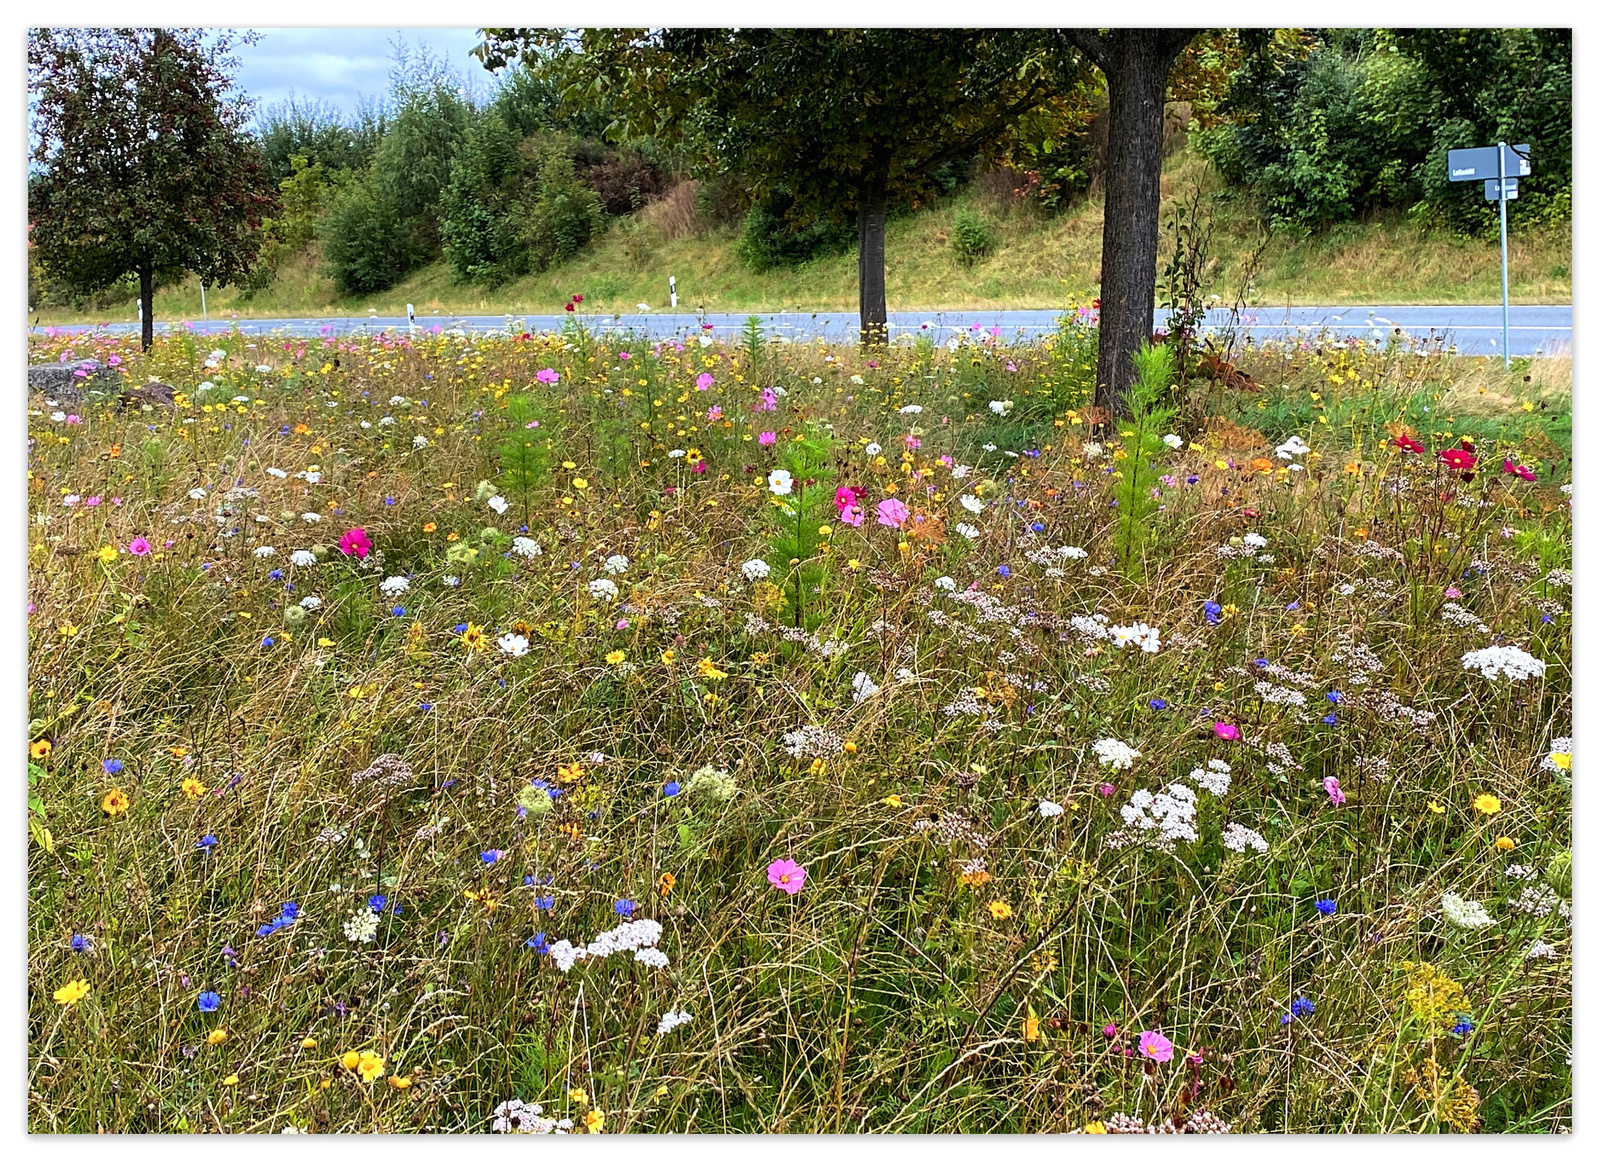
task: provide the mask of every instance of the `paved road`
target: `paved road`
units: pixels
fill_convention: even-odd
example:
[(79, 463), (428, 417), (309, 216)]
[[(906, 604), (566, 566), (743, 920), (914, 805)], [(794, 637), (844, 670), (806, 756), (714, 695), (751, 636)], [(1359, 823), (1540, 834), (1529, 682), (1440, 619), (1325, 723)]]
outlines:
[[(1398, 328), (1417, 338), (1440, 336), (1466, 354), (1494, 354), (1500, 351), (1501, 309), (1498, 305), (1260, 308), (1243, 317), (1244, 329), (1260, 340), (1319, 335), (1384, 337)], [(1058, 311), (998, 310), (890, 314), (890, 336), (927, 333), (942, 342), (958, 332), (998, 327), (1006, 339), (1039, 334), (1055, 327)], [(178, 324), (202, 333), (226, 333), (236, 326), (244, 333), (312, 336), (408, 329), (405, 317), (358, 317), (191, 321)], [(700, 333), (706, 323), (715, 337), (733, 338), (743, 329), (747, 315), (668, 313), (585, 316), (586, 325), (631, 332), (654, 339)], [(1570, 351), (1572, 320), (1571, 305), (1511, 307), (1510, 349), (1514, 356)], [(767, 335), (792, 340), (822, 338), (853, 343), (859, 322), (855, 313), (760, 314)], [(417, 317), (419, 330), (558, 330), (571, 315), (451, 316), (433, 314)], [(1206, 326), (1213, 329), (1228, 324), (1227, 310), (1209, 311)], [(136, 329), (132, 323), (104, 324), (106, 331), (123, 332)], [(90, 326), (56, 327), (57, 331), (79, 332), (96, 329)], [(174, 324), (158, 322), (158, 332)]]

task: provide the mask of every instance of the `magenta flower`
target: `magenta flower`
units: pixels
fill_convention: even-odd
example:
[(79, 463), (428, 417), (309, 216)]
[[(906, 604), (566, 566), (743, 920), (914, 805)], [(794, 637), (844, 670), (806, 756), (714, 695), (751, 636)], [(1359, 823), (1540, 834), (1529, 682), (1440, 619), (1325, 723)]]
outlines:
[(903, 527), (909, 515), (909, 511), (905, 505), (897, 499), (891, 497), (879, 502), (877, 507), (878, 515), (878, 523), (892, 528), (899, 529)]
[(842, 486), (836, 489), (834, 500), (836, 510), (842, 515), (849, 507), (858, 506), (864, 493), (863, 489), (846, 486)]
[(722, 409), (720, 405), (716, 405), (709, 409), (707, 413), (707, 420), (713, 422), (718, 421), (722, 419)]
[(696, 378), (696, 384), (697, 390), (704, 391), (709, 389), (715, 382), (714, 377), (708, 372), (703, 372)]
[(142, 536), (137, 536), (128, 543), (128, 550), (132, 555), (139, 556), (145, 556), (150, 554), (152, 550), (150, 544), (146, 538)]
[(356, 527), (348, 530), (344, 533), (339, 542), (339, 549), (346, 556), (355, 556), (360, 559), (365, 559), (371, 551), (373, 544), (363, 528)]
[(1448, 588), (1444, 591), (1444, 596), (1448, 599), (1459, 599), (1462, 595), (1460, 590), (1452, 586)]
[(767, 868), (768, 882), (792, 896), (801, 892), (806, 876), (806, 870), (792, 860), (774, 860)]
[(839, 516), (842, 522), (853, 527), (860, 528), (864, 522), (864, 513), (860, 507), (852, 504), (840, 511)]
[(1173, 1043), (1157, 1031), (1142, 1031), (1139, 1037), (1139, 1050), (1142, 1055), (1158, 1062), (1169, 1062), (1173, 1056)]
[(1346, 798), (1340, 787), (1338, 780), (1333, 776), (1326, 776), (1323, 781), (1323, 786), (1331, 801), (1334, 806), (1341, 806), (1345, 804)]
[(554, 385), (559, 381), (560, 377), (559, 373), (551, 368), (544, 368), (537, 372), (536, 379), (541, 383), (549, 385)]
[(1214, 725), (1214, 732), (1218, 738), (1229, 741), (1239, 740), (1240, 732), (1237, 726), (1217, 721)]
[(758, 441), (761, 446), (772, 446), (776, 441), (776, 433), (769, 431), (759, 433)]

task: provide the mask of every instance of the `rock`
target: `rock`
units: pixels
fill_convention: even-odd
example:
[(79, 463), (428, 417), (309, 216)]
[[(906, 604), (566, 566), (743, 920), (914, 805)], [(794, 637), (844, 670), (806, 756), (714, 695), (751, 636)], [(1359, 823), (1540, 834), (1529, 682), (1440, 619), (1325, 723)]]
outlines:
[(90, 360), (76, 363), (63, 363), (29, 366), (28, 371), (28, 386), (30, 391), (37, 391), (64, 401), (82, 400), (91, 391), (109, 394), (121, 392), (123, 385), (123, 375), (119, 369)]

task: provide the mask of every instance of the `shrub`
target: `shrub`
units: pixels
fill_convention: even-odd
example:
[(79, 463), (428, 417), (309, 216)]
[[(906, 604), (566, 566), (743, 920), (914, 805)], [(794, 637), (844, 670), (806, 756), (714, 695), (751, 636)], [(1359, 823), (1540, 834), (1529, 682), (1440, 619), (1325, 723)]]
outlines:
[(540, 269), (573, 257), (603, 231), (604, 215), (598, 195), (577, 176), (570, 141), (553, 137), (532, 142), (532, 151), (538, 167), (536, 191), (528, 208), (523, 234), (533, 268)]
[(951, 247), (961, 265), (970, 267), (993, 251), (995, 244), (993, 233), (984, 219), (973, 210), (964, 209), (957, 213), (951, 236)]
[(738, 249), (741, 258), (753, 270), (761, 272), (777, 268), (797, 266), (822, 256), (842, 252), (854, 245), (856, 231), (848, 225), (820, 215), (806, 220), (796, 209), (793, 198), (785, 191), (779, 191), (766, 201), (752, 206), (745, 219), (744, 228)]
[(369, 176), (346, 187), (334, 200), (324, 224), (323, 257), (338, 290), (345, 294), (369, 294), (388, 289), (416, 265), (421, 256), (402, 213)]

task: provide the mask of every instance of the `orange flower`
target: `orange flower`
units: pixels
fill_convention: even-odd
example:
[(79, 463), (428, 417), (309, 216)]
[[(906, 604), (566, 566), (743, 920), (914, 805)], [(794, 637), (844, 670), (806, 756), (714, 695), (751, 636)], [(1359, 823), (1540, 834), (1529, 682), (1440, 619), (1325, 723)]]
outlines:
[(119, 789), (113, 787), (103, 798), (101, 804), (102, 810), (109, 816), (114, 817), (128, 811), (129, 801), (126, 795)]
[(1270, 472), (1274, 469), (1271, 461), (1263, 457), (1257, 457), (1251, 460), (1251, 467), (1260, 472)]
[(676, 878), (671, 872), (663, 872), (659, 878), (659, 889), (660, 895), (664, 898), (670, 894), (676, 883)]
[(423, 527), (423, 531), (426, 533), (432, 533), (436, 530), (437, 526), (435, 522), (429, 521)]

